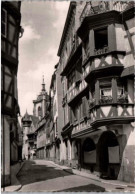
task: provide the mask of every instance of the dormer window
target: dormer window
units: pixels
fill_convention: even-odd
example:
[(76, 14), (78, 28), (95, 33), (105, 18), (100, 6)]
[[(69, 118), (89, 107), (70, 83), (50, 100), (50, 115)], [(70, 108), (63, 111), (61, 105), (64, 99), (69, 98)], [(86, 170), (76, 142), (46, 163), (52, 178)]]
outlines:
[(3, 35), (6, 39), (7, 33), (7, 11), (4, 9), (2, 9), (1, 17), (2, 17), (1, 27), (1, 31), (2, 37)]
[[(96, 30), (95, 31), (95, 51), (103, 50), (101, 51), (103, 52), (107, 52), (108, 42), (108, 32), (107, 27), (102, 29)], [(101, 54), (100, 52), (99, 54)]]

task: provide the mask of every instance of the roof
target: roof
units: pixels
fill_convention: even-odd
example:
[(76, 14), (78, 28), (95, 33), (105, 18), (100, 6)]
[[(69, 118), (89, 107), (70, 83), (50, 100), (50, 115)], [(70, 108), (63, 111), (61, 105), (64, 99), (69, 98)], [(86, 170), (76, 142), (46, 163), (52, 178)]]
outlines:
[(66, 20), (64, 28), (62, 35), (62, 36), (59, 47), (57, 55), (60, 56), (61, 54), (61, 53), (63, 46), (65, 38), (65, 36), (68, 30), (69, 24), (70, 26), (70, 21), (72, 14), (73, 9), (76, 7), (76, 3), (77, 2), (73, 1), (71, 2), (70, 3), (69, 10), (68, 11)]
[(27, 112), (27, 109), (26, 112), (23, 118), (22, 117), (22, 121), (30, 121), (30, 116)]
[(39, 118), (35, 116), (31, 115), (30, 116), (27, 112), (27, 109), (26, 112), (23, 118), (22, 119), (22, 123), (23, 121), (30, 122), (30, 120), (33, 124), (36, 129), (37, 124), (39, 120)]

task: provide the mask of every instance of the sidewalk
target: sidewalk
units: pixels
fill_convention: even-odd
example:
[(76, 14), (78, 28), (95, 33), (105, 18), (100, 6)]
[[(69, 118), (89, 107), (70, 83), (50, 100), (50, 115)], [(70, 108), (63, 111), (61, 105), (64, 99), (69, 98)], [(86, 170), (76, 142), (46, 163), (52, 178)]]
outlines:
[[(70, 167), (59, 165), (53, 162), (54, 161), (48, 161), (51, 163), (60, 168), (69, 173), (78, 175), (83, 177), (88, 178), (95, 181), (105, 184), (111, 185), (117, 188), (119, 188), (123, 187), (124, 191), (123, 189), (124, 192), (130, 191), (131, 192), (135, 192), (135, 184), (133, 183), (129, 183), (117, 180), (106, 180), (102, 179), (99, 177), (93, 174), (90, 174), (85, 172), (70, 168)], [(107, 192), (111, 192), (111, 190), (106, 190)], [(115, 189), (114, 190), (115, 192)]]
[(18, 180), (17, 177), (17, 175), (23, 166), (24, 162), (20, 163), (18, 163), (11, 166), (11, 184), (12, 185), (1, 188), (1, 192), (11, 192), (18, 191), (22, 186)]

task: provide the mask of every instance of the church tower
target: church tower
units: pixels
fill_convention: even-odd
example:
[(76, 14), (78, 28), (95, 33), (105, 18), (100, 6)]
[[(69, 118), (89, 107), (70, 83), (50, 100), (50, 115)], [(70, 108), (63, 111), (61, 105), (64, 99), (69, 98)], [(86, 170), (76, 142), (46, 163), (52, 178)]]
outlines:
[(22, 158), (25, 159), (23, 158), (28, 159), (28, 158), (29, 152), (28, 154), (29, 151), (28, 146), (29, 148), (28, 141), (28, 136), (27, 135), (29, 131), (30, 125), (31, 127), (31, 121), (32, 123), (30, 116), (27, 112), (27, 109), (26, 112), (23, 118), (22, 119), (23, 136), (23, 143)]
[(33, 115), (39, 117), (39, 119), (40, 119), (45, 116), (48, 105), (49, 100), (49, 96), (46, 91), (45, 87), (44, 76), (43, 77), (42, 84), (42, 88), (40, 94), (38, 95), (36, 100), (33, 100), (34, 107), (33, 111)]

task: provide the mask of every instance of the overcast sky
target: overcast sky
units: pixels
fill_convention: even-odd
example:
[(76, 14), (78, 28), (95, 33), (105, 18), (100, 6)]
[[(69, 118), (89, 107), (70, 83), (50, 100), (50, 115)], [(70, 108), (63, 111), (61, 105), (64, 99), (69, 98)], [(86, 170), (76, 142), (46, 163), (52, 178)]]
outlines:
[(62, 2), (58, 1), (30, 1), (24, 2), (23, 0), (21, 7), (21, 11), (22, 17), (21, 24), (24, 29), (24, 33), (22, 38), (20, 39), (19, 46), (19, 58), (18, 81), (18, 95), (21, 114), (23, 116), (27, 110), (29, 114), (33, 114), (33, 100), (37, 98), (37, 96), (41, 90), (42, 77), (44, 76), (45, 81), (46, 85), (46, 90), (49, 91), (51, 76), (54, 71), (54, 67), (57, 63), (59, 59), (57, 56), (57, 53), (62, 33), (66, 18), (69, 5), (69, 2), (65, 1)]

